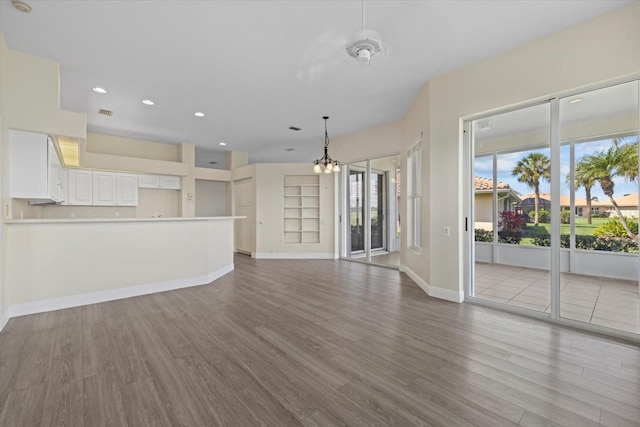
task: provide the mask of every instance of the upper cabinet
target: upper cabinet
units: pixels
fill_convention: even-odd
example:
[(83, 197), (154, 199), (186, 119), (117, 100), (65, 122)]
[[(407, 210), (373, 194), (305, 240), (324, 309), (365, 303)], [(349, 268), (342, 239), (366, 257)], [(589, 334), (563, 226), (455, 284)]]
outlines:
[(167, 189), (173, 189), (177, 190), (181, 189), (181, 176), (163, 175), (139, 175), (138, 182), (139, 189), (140, 188)]
[(69, 194), (67, 204), (72, 205), (99, 206), (138, 206), (138, 175), (134, 174), (103, 171), (96, 171), (77, 169), (64, 169), (68, 174), (68, 182)]
[(116, 204), (119, 206), (138, 206), (138, 175), (134, 174), (120, 173), (116, 173)]
[(111, 206), (116, 205), (116, 199), (117, 191), (116, 186), (117, 184), (115, 172), (111, 172), (93, 171), (93, 205), (98, 206)]
[(10, 197), (14, 198), (27, 199), (32, 203), (58, 203), (63, 201), (64, 195), (61, 179), (61, 163), (59, 159), (52, 140), (48, 135), (29, 132), (11, 130), (9, 136), (10, 141), (9, 162)]
[(72, 205), (93, 205), (93, 171), (76, 169), (68, 169), (68, 191), (67, 204)]

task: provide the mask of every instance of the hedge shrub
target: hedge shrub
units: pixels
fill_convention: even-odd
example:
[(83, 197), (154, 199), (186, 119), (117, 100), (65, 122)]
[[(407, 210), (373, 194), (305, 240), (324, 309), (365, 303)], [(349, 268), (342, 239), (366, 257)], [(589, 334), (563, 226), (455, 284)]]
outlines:
[(483, 229), (474, 229), (475, 233), (475, 241), (480, 242), (489, 242), (489, 243), (493, 242), (493, 233), (494, 232)]

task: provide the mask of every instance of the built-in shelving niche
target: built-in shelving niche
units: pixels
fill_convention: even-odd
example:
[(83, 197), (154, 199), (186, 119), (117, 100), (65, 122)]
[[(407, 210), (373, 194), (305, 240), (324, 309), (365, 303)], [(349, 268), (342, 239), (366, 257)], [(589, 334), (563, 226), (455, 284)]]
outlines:
[(319, 175), (286, 175), (284, 178), (284, 243), (319, 243), (320, 239), (320, 196)]

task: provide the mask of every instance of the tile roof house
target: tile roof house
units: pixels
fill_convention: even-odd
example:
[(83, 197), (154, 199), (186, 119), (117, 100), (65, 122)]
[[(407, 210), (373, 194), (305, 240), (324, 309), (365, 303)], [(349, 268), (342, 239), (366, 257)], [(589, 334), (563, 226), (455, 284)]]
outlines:
[[(475, 223), (474, 227), (489, 230), (493, 230), (493, 193), (494, 181), (489, 178), (474, 176), (474, 188), (475, 194), (474, 201), (475, 205), (474, 210), (474, 219)], [(496, 187), (499, 206), (499, 211), (512, 210), (520, 200), (518, 193), (509, 186), (509, 184), (500, 181), (496, 181)]]

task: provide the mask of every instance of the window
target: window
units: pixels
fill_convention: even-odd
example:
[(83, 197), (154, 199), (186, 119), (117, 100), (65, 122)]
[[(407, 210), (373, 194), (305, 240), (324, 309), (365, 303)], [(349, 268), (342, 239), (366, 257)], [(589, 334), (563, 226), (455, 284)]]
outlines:
[(421, 251), (421, 138), (412, 145), (408, 151), (407, 166), (407, 198), (408, 206), (407, 213), (408, 239), (407, 243), (409, 248), (417, 251)]

